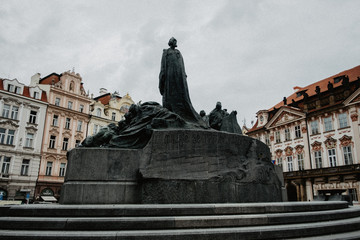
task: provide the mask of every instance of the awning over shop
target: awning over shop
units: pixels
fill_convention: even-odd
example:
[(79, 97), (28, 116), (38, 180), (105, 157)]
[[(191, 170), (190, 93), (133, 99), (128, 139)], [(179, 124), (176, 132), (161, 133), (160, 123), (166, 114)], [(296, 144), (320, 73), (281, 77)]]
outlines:
[(57, 202), (58, 201), (55, 197), (51, 196), (41, 196), (41, 197), (44, 201), (51, 202)]

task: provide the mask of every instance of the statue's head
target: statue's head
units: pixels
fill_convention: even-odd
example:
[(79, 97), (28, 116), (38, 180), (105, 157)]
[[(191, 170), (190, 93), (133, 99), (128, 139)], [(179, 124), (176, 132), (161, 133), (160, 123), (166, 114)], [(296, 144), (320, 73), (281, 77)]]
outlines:
[(203, 117), (206, 115), (205, 111), (203, 110), (200, 111), (200, 116)]
[(173, 37), (169, 40), (168, 45), (171, 47), (175, 47), (173, 48), (177, 47), (177, 40)]
[(221, 102), (217, 102), (216, 105), (216, 109), (221, 110), (222, 106)]

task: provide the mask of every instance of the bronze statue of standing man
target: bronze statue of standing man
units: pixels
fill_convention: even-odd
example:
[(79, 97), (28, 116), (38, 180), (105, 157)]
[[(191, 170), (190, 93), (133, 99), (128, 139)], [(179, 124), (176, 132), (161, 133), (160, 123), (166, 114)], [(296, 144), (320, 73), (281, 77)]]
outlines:
[(191, 102), (188, 89), (187, 80), (187, 76), (185, 72), (184, 60), (179, 50), (175, 49), (177, 46), (177, 40), (172, 37), (169, 41), (168, 45), (171, 47), (165, 50), (164, 48), (161, 63), (161, 69), (159, 77), (159, 89), (162, 96), (163, 103), (163, 107), (177, 114), (181, 117), (188, 122), (194, 123), (202, 127), (207, 128), (206, 124), (199, 115), (194, 109)]

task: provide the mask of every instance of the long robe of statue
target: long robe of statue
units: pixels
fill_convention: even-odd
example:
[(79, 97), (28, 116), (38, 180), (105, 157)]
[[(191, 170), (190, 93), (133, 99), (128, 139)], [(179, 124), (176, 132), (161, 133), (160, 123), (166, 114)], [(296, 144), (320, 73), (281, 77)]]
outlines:
[(163, 97), (163, 107), (177, 114), (187, 121), (191, 122), (206, 128), (206, 123), (202, 120), (200, 116), (194, 109), (190, 100), (187, 82), (187, 76), (185, 70), (184, 61), (182, 56), (179, 50), (175, 49), (177, 42), (175, 38), (171, 38), (169, 41), (170, 48), (164, 49), (161, 62), (161, 69), (159, 77), (159, 88), (160, 92)]

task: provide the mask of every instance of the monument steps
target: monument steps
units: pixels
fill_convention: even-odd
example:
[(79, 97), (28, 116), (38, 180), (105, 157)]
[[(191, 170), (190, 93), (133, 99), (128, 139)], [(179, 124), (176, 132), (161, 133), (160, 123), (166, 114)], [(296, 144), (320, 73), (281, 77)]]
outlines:
[(223, 239), (270, 239), (301, 238), (319, 236), (328, 236), (322, 239), (330, 239), (331, 234), (336, 234), (340, 238), (346, 236), (355, 236), (360, 230), (360, 207), (348, 207), (347, 202), (298, 202), (288, 203), (260, 203), (238, 204), (179, 204), (157, 205), (29, 205), (0, 207), (0, 239), (134, 239), (138, 240), (167, 239)]

